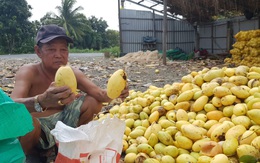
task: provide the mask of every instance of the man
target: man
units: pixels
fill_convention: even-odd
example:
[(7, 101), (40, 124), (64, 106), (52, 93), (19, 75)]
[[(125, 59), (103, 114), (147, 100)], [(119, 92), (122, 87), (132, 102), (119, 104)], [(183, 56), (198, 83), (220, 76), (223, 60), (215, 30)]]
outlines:
[[(54, 137), (49, 133), (55, 126), (57, 121), (61, 121), (67, 125), (73, 127), (77, 127), (90, 121), (91, 121), (94, 115), (101, 111), (102, 106), (102, 102), (110, 102), (111, 100), (107, 95), (105, 90), (101, 89), (87, 78), (84, 73), (77, 69), (73, 68), (77, 81), (78, 89), (85, 93), (84, 95), (77, 97), (71, 92), (70, 88), (66, 86), (60, 87), (55, 86), (54, 80), (57, 69), (62, 65), (66, 65), (69, 57), (68, 44), (74, 42), (71, 38), (67, 36), (64, 29), (56, 25), (46, 25), (39, 30), (36, 37), (36, 44), (34, 49), (41, 61), (40, 63), (35, 63), (22, 66), (18, 71), (16, 75), (15, 84), (11, 97), (15, 102), (24, 103), (33, 118), (34, 126), (34, 130), (21, 138), (19, 138), (25, 154), (31, 154), (36, 149), (49, 149), (55, 146), (55, 142)], [(124, 98), (129, 95), (128, 88), (125, 88), (119, 98)]]

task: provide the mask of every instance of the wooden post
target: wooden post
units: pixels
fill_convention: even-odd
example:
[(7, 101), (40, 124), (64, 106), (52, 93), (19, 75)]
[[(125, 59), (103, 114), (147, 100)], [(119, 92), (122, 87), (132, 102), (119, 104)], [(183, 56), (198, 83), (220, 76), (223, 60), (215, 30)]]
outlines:
[(163, 46), (162, 44), (163, 48), (163, 64), (166, 65), (166, 57), (167, 41), (167, 0), (162, 1), (164, 2), (164, 10), (163, 25), (163, 41), (162, 39)]
[(193, 50), (199, 50), (200, 45), (199, 44), (199, 36), (197, 23), (194, 23), (193, 27), (194, 27), (195, 41), (195, 49)]
[(233, 30), (232, 25), (230, 21), (227, 21), (227, 49), (226, 49), (229, 54), (230, 49), (231, 50), (233, 42)]
[[(119, 57), (121, 57), (121, 54), (123, 51), (122, 43), (123, 45), (122, 41), (122, 37), (121, 24), (121, 18), (120, 9), (121, 11), (120, 7), (121, 9), (120, 4), (120, 0), (118, 0), (118, 13), (119, 27), (120, 43), (119, 47), (120, 45), (120, 52)], [(122, 8), (124, 5), (124, 3), (122, 3)]]
[(212, 23), (211, 28), (211, 54), (215, 53), (214, 52), (214, 38), (215, 40), (214, 35), (214, 27)]

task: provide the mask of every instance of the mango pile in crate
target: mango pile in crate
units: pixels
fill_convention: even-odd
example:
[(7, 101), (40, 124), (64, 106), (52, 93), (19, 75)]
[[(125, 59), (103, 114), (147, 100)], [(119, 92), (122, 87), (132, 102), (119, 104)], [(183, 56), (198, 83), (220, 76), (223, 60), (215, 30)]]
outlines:
[(182, 77), (181, 82), (166, 85), (163, 87), (150, 86), (145, 92), (131, 90), (129, 95), (124, 102), (113, 106), (108, 113), (99, 115), (98, 120), (108, 117), (116, 116), (125, 121), (126, 125), (123, 142), (124, 162), (129, 163), (149, 163), (153, 162), (170, 163), (219, 163), (240, 162), (250, 162), (259, 162), (260, 154), (260, 67), (250, 67), (242, 65), (237, 67), (231, 68), (225, 67), (221, 68), (215, 67), (210, 68), (205, 68), (200, 71), (194, 71)]
[(233, 46), (233, 49), (230, 50), (230, 54), (233, 56), (230, 58), (226, 58), (225, 61), (227, 63), (231, 63), (236, 65), (236, 66), (240, 65), (253, 66), (260, 66), (260, 29), (257, 30), (241, 31), (237, 33), (234, 37), (235, 37), (236, 41), (232, 46)]

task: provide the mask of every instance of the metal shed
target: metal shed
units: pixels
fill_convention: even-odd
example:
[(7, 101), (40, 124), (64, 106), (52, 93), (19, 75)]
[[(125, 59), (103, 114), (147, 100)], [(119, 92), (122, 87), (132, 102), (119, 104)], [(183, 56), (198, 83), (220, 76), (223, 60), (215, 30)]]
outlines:
[[(235, 41), (233, 36), (237, 33), (242, 30), (250, 30), (259, 29), (260, 25), (260, 21), (259, 17), (255, 17), (249, 20), (242, 16), (238, 17), (235, 17), (231, 19), (226, 19), (212, 22), (208, 23), (194, 24), (171, 17), (167, 17), (167, 33), (166, 48), (167, 50), (177, 48), (181, 48), (185, 53), (189, 53), (199, 48), (206, 49), (209, 53), (214, 54), (218, 54), (229, 53), (229, 51), (232, 47), (232, 45)], [(120, 34), (121, 38), (120, 42), (121, 48), (121, 55), (123, 55), (130, 52), (134, 52), (142, 50), (151, 50), (155, 49), (161, 51), (163, 50), (163, 16), (151, 11), (145, 11), (125, 9), (120, 9), (120, 22)], [(144, 46), (143, 37), (147, 36), (156, 38), (156, 43), (152, 49), (149, 49)]]

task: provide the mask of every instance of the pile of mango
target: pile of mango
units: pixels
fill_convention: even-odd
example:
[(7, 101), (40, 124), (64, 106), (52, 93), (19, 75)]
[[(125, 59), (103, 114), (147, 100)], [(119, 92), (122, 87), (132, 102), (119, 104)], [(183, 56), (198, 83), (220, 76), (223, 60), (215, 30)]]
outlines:
[(260, 29), (256, 29), (258, 30), (254, 30), (242, 31), (239, 32), (234, 36), (236, 40), (236, 42), (232, 45), (233, 47), (234, 48), (230, 50), (230, 54), (233, 56), (230, 58), (226, 58), (225, 61), (227, 63), (233, 64), (237, 66), (240, 65), (253, 66), (260, 66)]
[(224, 163), (237, 162), (245, 160), (244, 162), (259, 162), (260, 154), (260, 67), (250, 67), (242, 65), (234, 68), (225, 67), (219, 68), (220, 67), (205, 68), (200, 71), (194, 71), (182, 77), (181, 81), (166, 85), (163, 87), (157, 87), (152, 85), (144, 92), (133, 90), (130, 91), (130, 95), (121, 103), (113, 106), (108, 113), (98, 114), (100, 115), (94, 119), (101, 120), (105, 118), (115, 116), (125, 121), (126, 125), (123, 140), (123, 148), (124, 162), (129, 163), (155, 163), (159, 162), (164, 163)]

